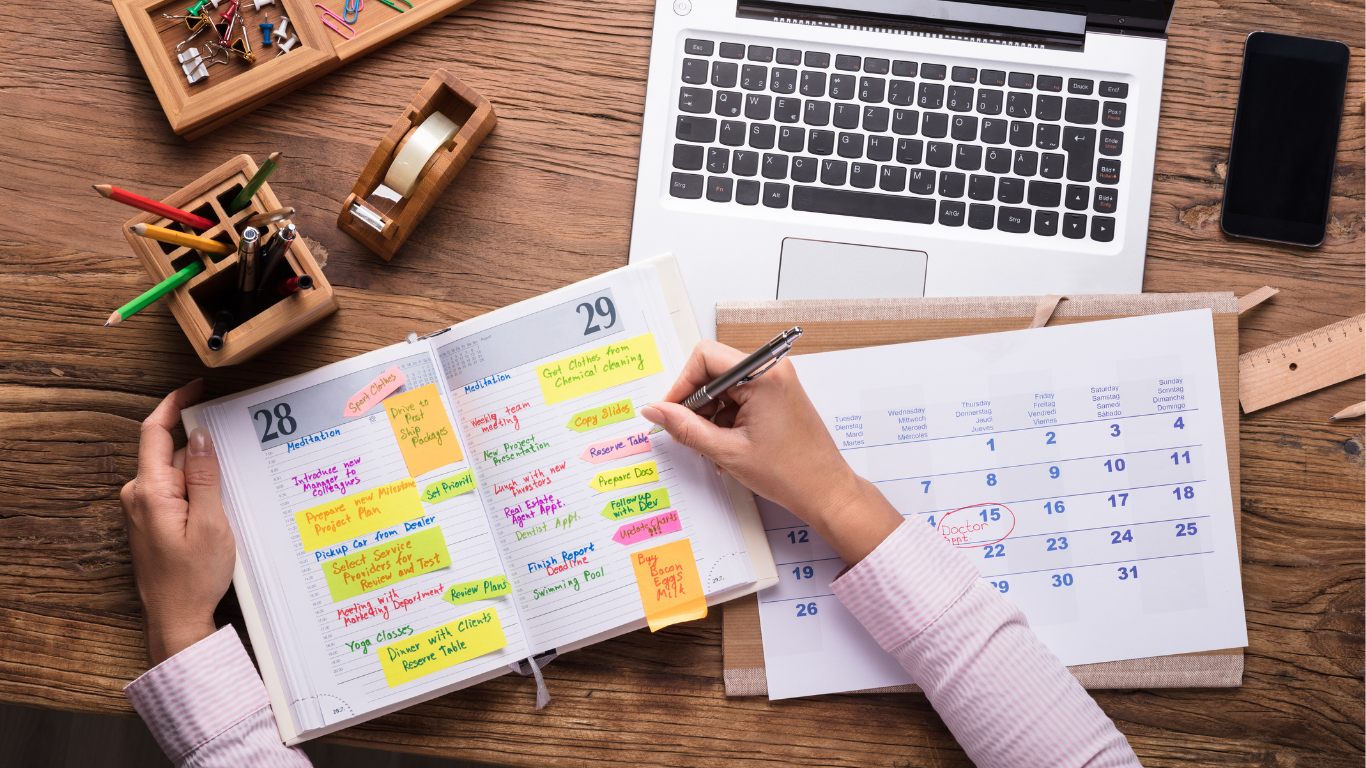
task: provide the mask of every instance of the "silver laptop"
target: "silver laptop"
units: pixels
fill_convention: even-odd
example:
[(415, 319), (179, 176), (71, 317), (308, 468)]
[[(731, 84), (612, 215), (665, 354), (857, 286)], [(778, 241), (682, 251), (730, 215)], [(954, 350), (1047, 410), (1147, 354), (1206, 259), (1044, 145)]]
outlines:
[(793, 0), (779, 4), (746, 0), (657, 0), (631, 243), (632, 262), (673, 251), (705, 332), (714, 336), (714, 305), (719, 300), (1116, 293), (1141, 291), (1166, 42), (1165, 32), (1174, 0), (1077, 0), (1070, 4), (1012, 0)]

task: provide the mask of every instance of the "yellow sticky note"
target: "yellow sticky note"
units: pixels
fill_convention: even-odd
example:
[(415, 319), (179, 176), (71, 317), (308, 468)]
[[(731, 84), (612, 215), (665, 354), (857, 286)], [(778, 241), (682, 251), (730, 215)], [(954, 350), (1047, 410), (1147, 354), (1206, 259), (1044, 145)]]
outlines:
[(441, 598), (455, 606), (477, 600), (496, 598), (510, 593), (511, 587), (505, 576), (501, 574), (485, 578), (453, 585), (447, 588)]
[(685, 539), (633, 553), (631, 560), (647, 620), (652, 632), (676, 623), (702, 618), (707, 615), (707, 606), (690, 541)]
[(605, 492), (627, 487), (655, 482), (660, 477), (654, 460), (600, 472), (595, 475), (590, 482), (590, 487), (599, 492)]
[(639, 379), (663, 371), (662, 361), (652, 334), (648, 333), (538, 366), (538, 377), (546, 404), (551, 405)]
[(424, 512), (413, 478), (406, 479), (346, 496), (334, 501), (306, 509), (294, 515), (305, 550), (311, 551), (422, 516)]
[(630, 397), (621, 400), (575, 413), (566, 425), (569, 429), (581, 433), (600, 427), (635, 418), (635, 413)]
[(337, 602), (452, 565), (440, 527), (433, 527), (411, 535), (389, 540), (369, 548), (353, 552), (325, 561), (321, 565), (333, 601)]
[(483, 610), (437, 627), (421, 634), (381, 647), (378, 655), (389, 687), (400, 685), (505, 647), (507, 643), (497, 612), (492, 606)]
[(430, 384), (386, 399), (384, 405), (410, 474), (415, 477), (442, 466), (462, 460), (463, 456), (435, 385)]
[(428, 484), (422, 492), (422, 500), (430, 505), (473, 491), (475, 487), (475, 480), (471, 468), (441, 480)]

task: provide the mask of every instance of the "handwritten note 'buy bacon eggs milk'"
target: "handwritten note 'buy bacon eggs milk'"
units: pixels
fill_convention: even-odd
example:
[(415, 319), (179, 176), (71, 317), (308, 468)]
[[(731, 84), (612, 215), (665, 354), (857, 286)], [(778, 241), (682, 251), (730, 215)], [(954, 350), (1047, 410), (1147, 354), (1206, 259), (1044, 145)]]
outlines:
[[(278, 383), (186, 411), (186, 422), (211, 429), (222, 460), (224, 499), (239, 547), (238, 590), (285, 741), (310, 738), (506, 672), (511, 664), (548, 650), (565, 651), (646, 625), (654, 629), (706, 615), (707, 598), (754, 586), (757, 574), (736, 507), (710, 462), (650, 430), (637, 409), (662, 397), (687, 359), (658, 265), (646, 262), (465, 322), (412, 343), (400, 343)], [(752, 506), (752, 529), (771, 570)]]

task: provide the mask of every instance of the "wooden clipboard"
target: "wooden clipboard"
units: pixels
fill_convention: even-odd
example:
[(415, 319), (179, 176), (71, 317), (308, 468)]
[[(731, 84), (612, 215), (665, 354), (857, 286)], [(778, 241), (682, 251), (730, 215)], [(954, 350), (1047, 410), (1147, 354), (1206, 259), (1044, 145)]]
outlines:
[[(722, 302), (717, 305), (717, 339), (740, 350), (756, 348), (782, 331), (799, 324), (805, 332), (793, 355), (1014, 330), (1029, 327), (1043, 296), (1014, 297)], [(1241, 546), (1238, 406), (1238, 303), (1232, 292), (1079, 296), (1061, 301), (1053, 312), (1048, 324), (1055, 325), (1197, 309), (1212, 310), (1236, 535)], [(1196, 653), (1073, 666), (1068, 669), (1087, 689), (1241, 687), (1244, 660), (1242, 647)], [(723, 612), (723, 661), (725, 692), (730, 697), (768, 694), (757, 597), (752, 595), (726, 603)], [(857, 692), (920, 691), (913, 684)]]

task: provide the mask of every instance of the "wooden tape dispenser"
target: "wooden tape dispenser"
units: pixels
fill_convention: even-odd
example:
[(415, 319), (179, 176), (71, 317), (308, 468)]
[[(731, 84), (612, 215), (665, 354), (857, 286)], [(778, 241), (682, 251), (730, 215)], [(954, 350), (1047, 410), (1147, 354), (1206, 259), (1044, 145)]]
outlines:
[(344, 202), (336, 226), (386, 260), (391, 260), (496, 123), (496, 116), (490, 102), (442, 68), (435, 72), (382, 139)]

